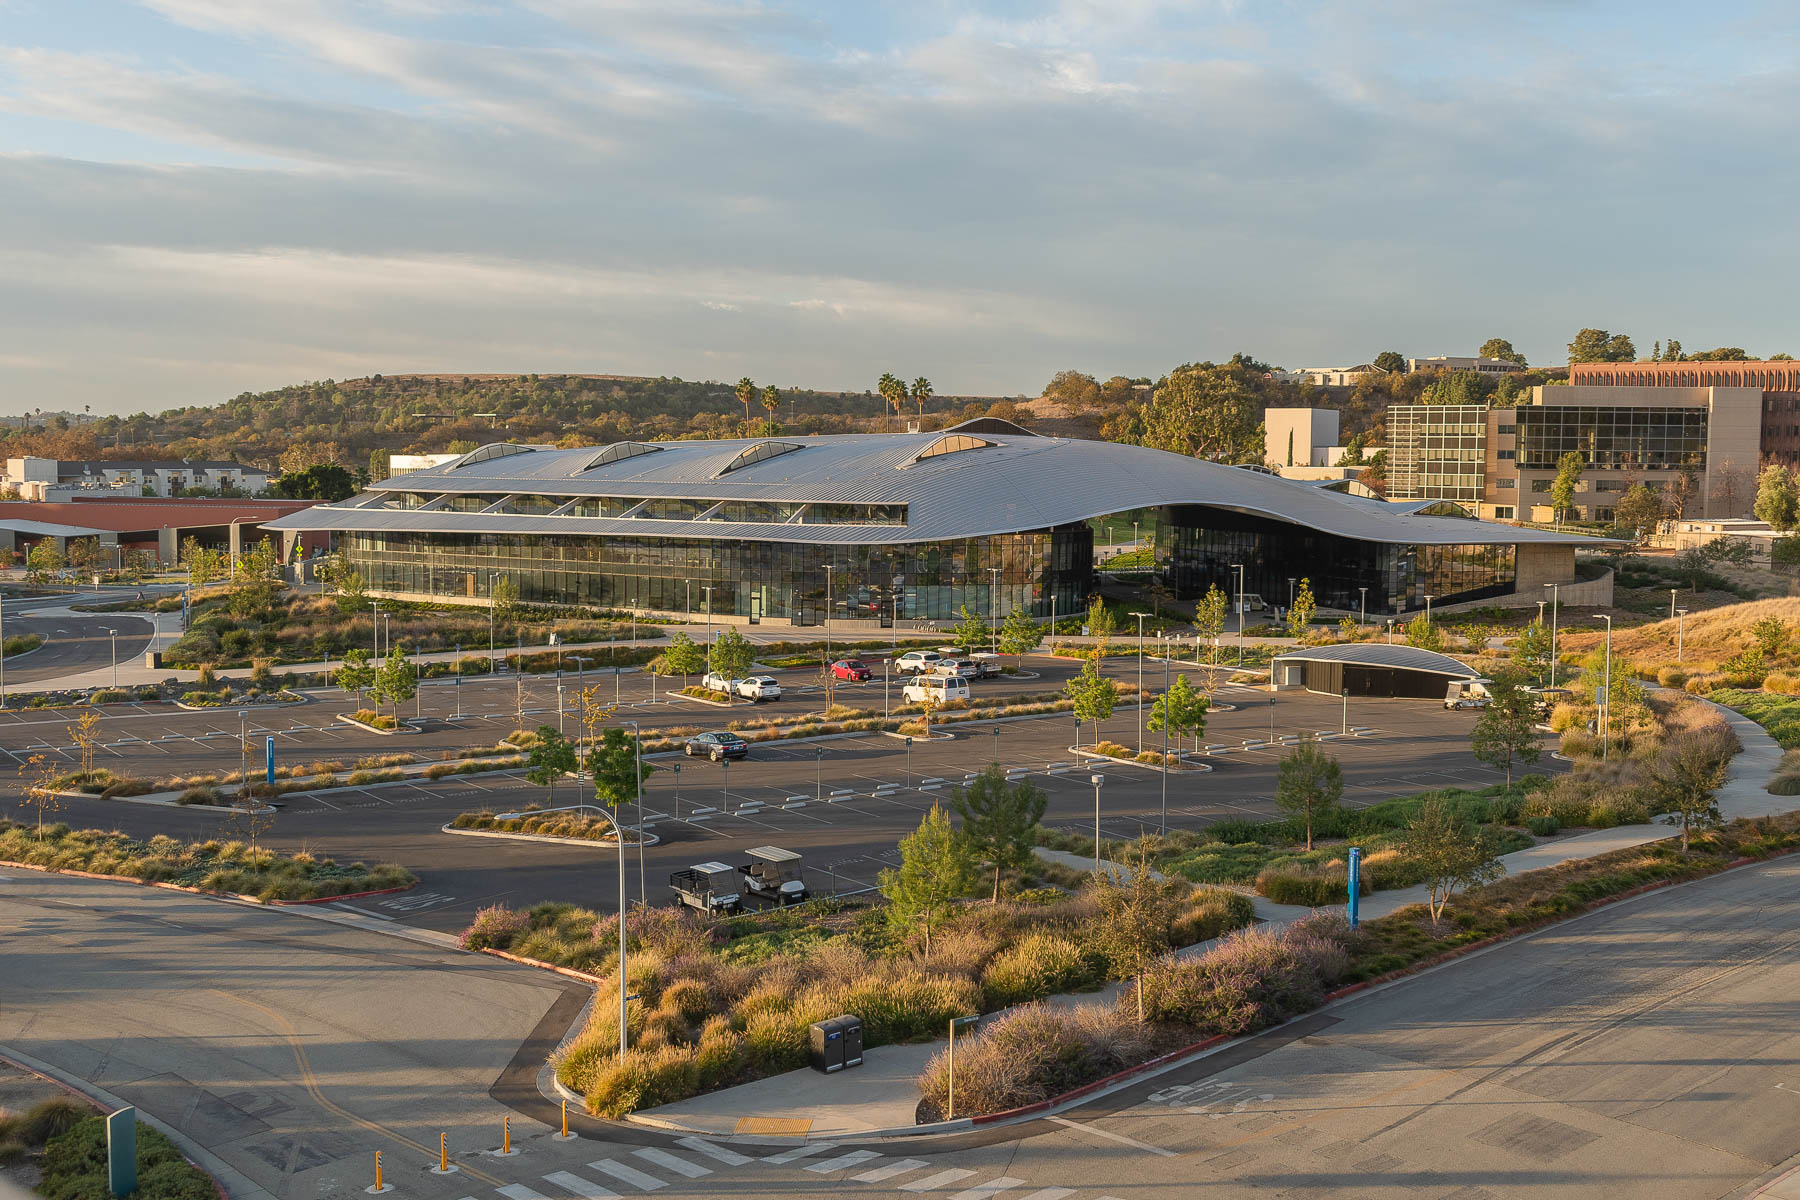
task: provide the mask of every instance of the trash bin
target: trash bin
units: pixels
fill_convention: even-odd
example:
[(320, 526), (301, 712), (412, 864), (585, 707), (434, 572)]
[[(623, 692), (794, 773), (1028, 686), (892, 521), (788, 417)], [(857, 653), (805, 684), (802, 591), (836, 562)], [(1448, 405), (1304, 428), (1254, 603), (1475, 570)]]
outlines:
[(810, 1064), (813, 1069), (828, 1074), (844, 1068), (844, 1040), (841, 1026), (844, 1018), (831, 1018), (813, 1023), (810, 1028)]
[(837, 1019), (841, 1026), (843, 1063), (846, 1068), (861, 1065), (863, 1058), (863, 1026), (859, 1016), (847, 1014)]
[(160, 652), (154, 651), (149, 651), (145, 653), (145, 659), (144, 664), (146, 668), (153, 669), (161, 669), (162, 664)]

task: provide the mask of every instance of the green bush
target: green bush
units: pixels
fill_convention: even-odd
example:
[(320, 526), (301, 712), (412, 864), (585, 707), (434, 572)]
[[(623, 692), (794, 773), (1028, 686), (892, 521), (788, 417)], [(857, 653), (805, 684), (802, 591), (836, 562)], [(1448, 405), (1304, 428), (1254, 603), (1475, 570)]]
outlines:
[(1085, 948), (1071, 938), (1036, 930), (993, 957), (982, 972), (981, 982), (986, 1009), (999, 1009), (1061, 993), (1086, 990), (1099, 986), (1106, 977), (1105, 957), (1091, 948)]
[(636, 1109), (671, 1103), (690, 1097), (697, 1092), (700, 1077), (694, 1048), (665, 1045), (649, 1050), (634, 1048), (622, 1058), (615, 1055), (612, 1061), (599, 1067), (587, 1092), (587, 1108), (596, 1115), (616, 1119)]
[(1689, 676), (1685, 669), (1673, 666), (1663, 666), (1658, 671), (1656, 677), (1658, 683), (1663, 686), (1673, 688), (1684, 688)]
[[(43, 1177), (37, 1190), (49, 1200), (112, 1200), (108, 1182), (105, 1122), (100, 1116), (87, 1117), (53, 1139), (46, 1146), (42, 1162)], [(217, 1200), (218, 1191), (210, 1175), (189, 1164), (162, 1133), (140, 1122), (136, 1130), (139, 1187), (134, 1200)]]
[(1527, 818), (1525, 823), (1528, 830), (1535, 836), (1544, 837), (1552, 836), (1559, 832), (1560, 825), (1556, 817), (1552, 815), (1541, 815)]
[(178, 805), (217, 805), (221, 803), (221, 796), (216, 788), (203, 785), (188, 788), (182, 791), (175, 800)]
[(786, 1013), (771, 1010), (759, 1012), (749, 1018), (744, 1031), (744, 1050), (748, 1063), (761, 1075), (779, 1074), (805, 1065), (807, 1053), (806, 1027)]
[[(1299, 864), (1265, 868), (1256, 877), (1256, 890), (1276, 903), (1314, 907), (1345, 904), (1348, 888), (1348, 874), (1346, 866), (1331, 866), (1317, 867)], [(1370, 893), (1369, 881), (1365, 877), (1359, 881), (1362, 894)]]

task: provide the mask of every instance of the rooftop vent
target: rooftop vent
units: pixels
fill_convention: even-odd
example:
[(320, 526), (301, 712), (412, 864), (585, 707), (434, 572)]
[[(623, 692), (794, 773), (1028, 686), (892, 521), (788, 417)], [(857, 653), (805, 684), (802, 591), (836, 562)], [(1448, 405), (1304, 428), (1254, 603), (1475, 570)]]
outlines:
[(935, 440), (898, 465), (903, 469), (929, 458), (995, 446), (999, 444), (986, 439), (965, 434), (948, 434)]
[(535, 451), (536, 447), (509, 443), (497, 443), (483, 446), (469, 453), (455, 462), (451, 469), (456, 469), (482, 462)]
[(586, 471), (606, 465), (642, 455), (660, 451), (663, 447), (636, 442), (626, 441), (609, 445), (585, 465), (581, 470)]

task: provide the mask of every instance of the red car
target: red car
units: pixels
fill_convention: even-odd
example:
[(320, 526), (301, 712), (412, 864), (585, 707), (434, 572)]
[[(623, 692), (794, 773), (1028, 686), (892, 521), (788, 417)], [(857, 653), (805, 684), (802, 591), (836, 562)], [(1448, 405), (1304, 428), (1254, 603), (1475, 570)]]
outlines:
[(836, 679), (858, 681), (868, 681), (871, 677), (871, 672), (868, 666), (860, 660), (840, 660), (832, 664), (831, 670)]

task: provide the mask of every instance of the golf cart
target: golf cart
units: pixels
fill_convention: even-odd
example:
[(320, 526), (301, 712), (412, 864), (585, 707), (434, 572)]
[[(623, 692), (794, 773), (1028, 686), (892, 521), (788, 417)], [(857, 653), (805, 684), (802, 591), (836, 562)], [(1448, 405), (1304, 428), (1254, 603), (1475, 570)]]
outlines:
[(751, 861), (741, 869), (743, 887), (752, 894), (782, 905), (804, 901), (809, 897), (803, 879), (800, 854), (770, 845), (752, 848), (746, 852)]
[(727, 864), (716, 862), (706, 862), (672, 872), (669, 878), (670, 887), (675, 891), (679, 903), (692, 907), (710, 915), (740, 912), (742, 907), (740, 896), (733, 886), (733, 869)]
[(1447, 709), (1480, 708), (1487, 707), (1492, 701), (1492, 695), (1489, 689), (1492, 680), (1485, 678), (1468, 679), (1452, 681), (1448, 684), (1443, 706)]

